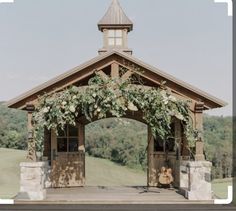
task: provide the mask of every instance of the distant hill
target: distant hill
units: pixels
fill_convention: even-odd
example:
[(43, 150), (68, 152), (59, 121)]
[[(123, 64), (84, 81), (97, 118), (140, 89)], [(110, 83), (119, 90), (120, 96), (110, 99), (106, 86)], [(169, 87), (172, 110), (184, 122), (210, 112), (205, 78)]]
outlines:
[(205, 149), (206, 155), (208, 160), (212, 161), (213, 166), (212, 168), (212, 172), (213, 178), (223, 178), (232, 177), (232, 159), (233, 155), (232, 151), (233, 135), (233, 128), (232, 117), (225, 117), (211, 116), (205, 115), (204, 118), (204, 131)]
[(26, 112), (18, 110), (12, 109), (7, 108), (3, 103), (0, 103), (0, 147), (10, 148), (17, 149), (26, 149), (27, 145), (26, 141), (27, 139), (27, 116)]

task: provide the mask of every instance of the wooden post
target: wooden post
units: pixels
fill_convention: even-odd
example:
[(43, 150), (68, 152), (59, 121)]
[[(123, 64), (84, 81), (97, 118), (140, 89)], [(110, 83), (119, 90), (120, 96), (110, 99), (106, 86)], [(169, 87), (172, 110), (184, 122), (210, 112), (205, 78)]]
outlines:
[(112, 79), (119, 78), (119, 65), (116, 63), (112, 63), (111, 68), (111, 75)]
[(156, 174), (154, 167), (154, 138), (152, 134), (151, 128), (149, 126), (148, 128), (148, 144), (147, 153), (148, 159), (147, 157), (148, 161), (147, 176), (147, 185), (148, 187), (153, 186), (153, 185), (156, 181), (155, 182)]
[(81, 164), (80, 173), (81, 182), (82, 186), (85, 185), (85, 175), (86, 177), (85, 172), (85, 126), (86, 125), (78, 123), (80, 124), (78, 124), (79, 140), (79, 146), (80, 160)]
[(56, 130), (51, 130), (51, 138), (50, 136), (51, 140), (51, 161), (52, 163), (55, 159), (56, 161), (57, 155), (57, 135), (55, 131)]
[(128, 37), (127, 39), (128, 30), (127, 29), (123, 29), (123, 33), (122, 31), (123, 35), (123, 48), (128, 48)]
[[(204, 103), (202, 102), (197, 102), (195, 105), (195, 128), (201, 132), (203, 131), (203, 115)], [(205, 160), (204, 153), (204, 146), (203, 137), (199, 137), (199, 138), (196, 143), (196, 147), (195, 160), (198, 161), (203, 161)]]
[(79, 151), (81, 151), (85, 152), (85, 128), (84, 124), (80, 124), (79, 122), (78, 126), (79, 140)]
[[(181, 156), (181, 160), (189, 160), (190, 158), (191, 152), (189, 147), (189, 143), (186, 135), (184, 132), (184, 128), (182, 126), (181, 129), (181, 133), (182, 137), (181, 144), (181, 153), (180, 151)], [(193, 114), (193, 119), (194, 119), (194, 115)], [(191, 115), (192, 117), (192, 114), (190, 114)]]
[(181, 125), (179, 120), (175, 119), (175, 127), (174, 125), (175, 129), (175, 143), (177, 147), (176, 148), (176, 159), (179, 160), (181, 155), (181, 147), (182, 139), (182, 135), (181, 131), (182, 133)]
[(179, 120), (175, 119), (174, 122), (175, 132), (174, 137), (175, 135), (176, 152), (176, 156), (175, 165), (173, 167), (174, 178), (174, 182), (173, 183), (174, 187), (180, 187), (180, 164), (181, 148), (182, 139), (181, 128), (181, 124)]
[(51, 160), (51, 131), (49, 130), (46, 129), (48, 128), (44, 128), (44, 140), (43, 144), (44, 144), (43, 156), (49, 158), (47, 159)]
[(105, 29), (103, 31), (103, 48), (107, 49), (108, 47), (108, 31), (109, 30)]
[(28, 147), (27, 156), (27, 160), (31, 162), (35, 162), (37, 161), (36, 150), (36, 144), (34, 134), (34, 129), (32, 123), (32, 114), (35, 108), (34, 105), (30, 104), (27, 104), (26, 107), (26, 109), (28, 113)]

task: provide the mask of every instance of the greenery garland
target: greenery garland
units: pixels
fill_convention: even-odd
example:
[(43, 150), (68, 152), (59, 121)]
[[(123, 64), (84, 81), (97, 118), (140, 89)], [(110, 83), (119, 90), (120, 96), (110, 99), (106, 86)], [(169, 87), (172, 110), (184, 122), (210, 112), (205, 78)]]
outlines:
[(75, 125), (78, 120), (78, 115), (84, 115), (86, 119), (92, 122), (95, 119), (102, 119), (107, 117), (108, 115), (119, 118), (125, 116), (127, 111), (142, 111), (144, 120), (150, 127), (154, 136), (157, 136), (164, 140), (168, 139), (171, 135), (171, 130), (170, 126), (173, 118), (174, 117), (181, 121), (186, 136), (189, 142), (193, 144), (197, 137), (198, 132), (193, 129), (192, 122), (190, 115), (189, 106), (187, 101), (180, 100), (171, 95), (165, 87), (148, 89), (143, 86), (133, 85), (130, 80), (123, 80), (120, 78), (104, 78), (97, 73), (95, 76), (89, 80), (88, 86), (84, 87), (80, 87), (72, 86), (60, 92), (56, 92), (39, 97), (39, 102), (33, 116), (33, 121), (36, 133), (44, 128), (49, 130), (53, 129), (57, 132), (59, 128), (63, 130), (66, 124)]

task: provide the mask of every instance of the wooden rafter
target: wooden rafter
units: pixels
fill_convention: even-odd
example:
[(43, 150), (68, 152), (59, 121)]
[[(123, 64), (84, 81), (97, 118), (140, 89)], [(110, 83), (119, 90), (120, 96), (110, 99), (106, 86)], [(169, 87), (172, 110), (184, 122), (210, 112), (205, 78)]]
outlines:
[(132, 76), (133, 72), (134, 71), (128, 70), (123, 76), (122, 74), (122, 78), (121, 76), (122, 80), (127, 80)]

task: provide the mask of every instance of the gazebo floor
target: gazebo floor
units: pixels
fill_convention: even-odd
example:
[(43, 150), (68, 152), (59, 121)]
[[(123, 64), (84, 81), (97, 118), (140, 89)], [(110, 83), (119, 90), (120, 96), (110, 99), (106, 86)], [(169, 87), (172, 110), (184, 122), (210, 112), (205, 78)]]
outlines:
[(47, 196), (45, 200), (41, 201), (32, 201), (25, 199), (19, 195), (15, 199), (15, 204), (213, 204), (213, 200), (211, 201), (190, 201), (188, 200), (178, 193), (176, 189), (171, 189), (149, 188), (148, 191), (146, 187), (104, 187), (100, 186), (94, 187), (90, 187), (86, 186), (88, 187), (68, 188), (47, 189)]

